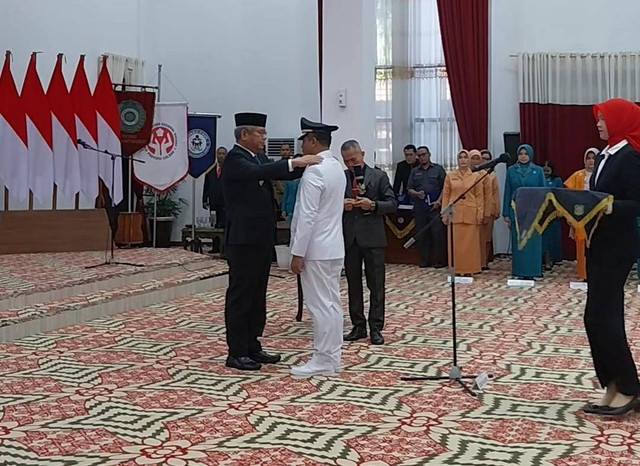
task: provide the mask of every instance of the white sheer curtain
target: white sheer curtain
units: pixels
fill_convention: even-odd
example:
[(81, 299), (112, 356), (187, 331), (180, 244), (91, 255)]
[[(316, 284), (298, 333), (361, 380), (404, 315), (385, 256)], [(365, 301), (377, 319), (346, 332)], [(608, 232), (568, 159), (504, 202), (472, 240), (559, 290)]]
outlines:
[(103, 57), (107, 56), (107, 67), (113, 83), (136, 84), (144, 84), (144, 60), (110, 53), (105, 53), (98, 57), (98, 72), (102, 65)]
[(430, 148), (433, 161), (449, 169), (456, 165), (456, 156), (461, 146), (453, 110), (441, 39), (436, 0), (376, 0), (378, 35), (378, 62), (376, 70), (377, 148), (377, 164), (390, 173), (398, 162), (404, 158), (402, 150), (406, 144), (425, 145)]
[(520, 101), (527, 103), (589, 105), (616, 97), (623, 98), (640, 103), (640, 52), (619, 52), (617, 53), (590, 53), (586, 54), (564, 53), (522, 53), (518, 55), (518, 72)]

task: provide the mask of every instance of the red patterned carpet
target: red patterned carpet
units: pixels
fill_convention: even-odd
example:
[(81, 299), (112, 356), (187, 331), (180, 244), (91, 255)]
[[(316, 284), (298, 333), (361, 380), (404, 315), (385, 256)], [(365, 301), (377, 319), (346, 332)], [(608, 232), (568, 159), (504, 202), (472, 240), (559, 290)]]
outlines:
[[(6, 344), (0, 346), (0, 464), (5, 465), (303, 465), (333, 464), (338, 465), (627, 465), (640, 464), (640, 415), (633, 414), (617, 420), (581, 414), (579, 407), (596, 393), (588, 348), (581, 321), (585, 292), (569, 290), (570, 264), (556, 269), (532, 289), (506, 288), (507, 262), (501, 262), (492, 273), (481, 274), (472, 285), (458, 285), (459, 358), (465, 372), (489, 371), (496, 378), (475, 400), (450, 383), (408, 383), (400, 380), (401, 375), (434, 375), (450, 368), (451, 340), (448, 286), (443, 271), (424, 270), (408, 266), (393, 266), (388, 269), (386, 345), (376, 348), (363, 341), (344, 346), (344, 370), (336, 376), (295, 379), (288, 375), (289, 366), (308, 356), (311, 331), (308, 315), (302, 323), (295, 322), (295, 280), (282, 271), (273, 272), (286, 278), (272, 278), (268, 297), (270, 314), (263, 345), (282, 354), (284, 362), (255, 373), (241, 373), (223, 367), (226, 349), (223, 316), (224, 290), (216, 290)], [(628, 332), (636, 360), (640, 360), (639, 298), (634, 277), (627, 286)]]

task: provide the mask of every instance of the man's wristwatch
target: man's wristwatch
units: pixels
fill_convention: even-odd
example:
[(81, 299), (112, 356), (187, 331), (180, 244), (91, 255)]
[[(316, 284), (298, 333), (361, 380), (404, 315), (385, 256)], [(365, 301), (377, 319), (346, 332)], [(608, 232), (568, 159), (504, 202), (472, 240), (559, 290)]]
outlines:
[(371, 201), (371, 211), (374, 212), (377, 210), (377, 203), (375, 201)]

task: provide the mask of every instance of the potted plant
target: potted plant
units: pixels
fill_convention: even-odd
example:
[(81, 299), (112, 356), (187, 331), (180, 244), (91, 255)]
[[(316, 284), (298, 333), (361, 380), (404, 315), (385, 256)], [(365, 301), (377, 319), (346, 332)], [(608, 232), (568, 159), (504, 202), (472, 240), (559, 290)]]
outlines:
[[(170, 247), (172, 230), (174, 221), (181, 212), (184, 206), (188, 205), (186, 199), (182, 198), (177, 198), (174, 196), (177, 190), (177, 185), (168, 190), (160, 193), (150, 188), (145, 188), (144, 197), (145, 197), (144, 208), (147, 219), (149, 238), (153, 239), (154, 219), (156, 223), (156, 247), (161, 247), (166, 248)], [(154, 199), (157, 192), (157, 199), (154, 218)]]

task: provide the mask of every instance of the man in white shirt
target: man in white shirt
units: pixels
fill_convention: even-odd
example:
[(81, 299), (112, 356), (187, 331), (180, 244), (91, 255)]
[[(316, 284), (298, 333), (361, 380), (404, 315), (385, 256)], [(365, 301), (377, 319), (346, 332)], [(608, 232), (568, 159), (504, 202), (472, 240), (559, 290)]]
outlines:
[(345, 254), (342, 227), (343, 201), (346, 184), (343, 163), (330, 152), (331, 134), (337, 127), (312, 122), (302, 117), (301, 128), (303, 133), (301, 137), (303, 153), (321, 156), (324, 160), (318, 165), (307, 167), (300, 181), (291, 228), (291, 271), (300, 275), (305, 303), (314, 323), (314, 350), (311, 359), (304, 365), (292, 367), (291, 374), (306, 377), (322, 374), (332, 374), (340, 368), (343, 327), (343, 313), (340, 299), (339, 282)]

